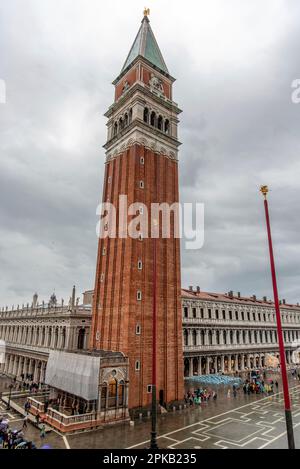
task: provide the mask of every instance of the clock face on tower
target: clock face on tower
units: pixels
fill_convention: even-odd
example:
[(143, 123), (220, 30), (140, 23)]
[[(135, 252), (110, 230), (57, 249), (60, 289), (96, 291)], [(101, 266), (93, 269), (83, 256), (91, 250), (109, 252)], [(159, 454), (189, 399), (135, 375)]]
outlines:
[[(175, 80), (170, 74), (152, 31), (146, 14), (119, 75), (113, 83), (115, 87), (115, 101), (106, 113), (108, 130), (107, 141), (104, 146), (106, 153), (103, 201), (108, 201), (116, 208), (117, 236), (99, 238), (94, 297), (91, 348), (123, 352), (129, 359), (129, 408), (147, 407), (151, 402), (150, 388), (153, 381), (153, 350), (155, 354), (157, 391), (160, 403), (164, 405), (183, 398), (183, 370), (180, 253), (179, 239), (175, 237), (175, 219), (171, 217), (170, 236), (166, 238), (161, 237), (161, 227), (158, 225), (158, 237), (154, 239), (149, 232), (141, 231), (137, 237), (119, 235), (119, 228), (121, 211), (120, 196), (125, 196), (129, 206), (136, 203), (141, 215), (151, 212), (152, 204), (175, 204), (179, 201), (178, 180), (178, 148), (180, 144), (177, 137), (178, 116), (181, 111), (172, 99), (172, 87)], [(156, 334), (156, 345), (153, 349), (154, 330)], [(154, 315), (157, 323), (153, 327)]]

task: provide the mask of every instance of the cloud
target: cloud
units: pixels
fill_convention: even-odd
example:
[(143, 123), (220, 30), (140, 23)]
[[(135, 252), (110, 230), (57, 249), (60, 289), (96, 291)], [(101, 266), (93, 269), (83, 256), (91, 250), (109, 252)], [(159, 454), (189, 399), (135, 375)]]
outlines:
[[(243, 293), (272, 296), (262, 201), (257, 189), (262, 182), (271, 185), (270, 201), (274, 241), (281, 296), (291, 301), (299, 301), (299, 176), (299, 123), (300, 107), (291, 103), (291, 82), (300, 76), (299, 42), (300, 36), (298, 25), (300, 6), (297, 0), (284, 1), (270, 0), (245, 2), (216, 0), (190, 1), (188, 7), (178, 0), (170, 2), (150, 2), (151, 24), (171, 74), (176, 76), (175, 99), (183, 110), (179, 132), (183, 145), (180, 150), (180, 192), (182, 201), (205, 202), (205, 246), (197, 252), (182, 251), (182, 285), (200, 285), (203, 290), (224, 292), (232, 289)], [(6, 81), (7, 104), (0, 104), (0, 280), (0, 304), (5, 305), (30, 301), (35, 290), (46, 300), (55, 288), (58, 297), (68, 297), (73, 284), (81, 291), (93, 287), (96, 261), (96, 207), (101, 197), (106, 133), (104, 113), (113, 101), (112, 80), (118, 75), (139, 26), (143, 5), (137, 0), (131, 1), (129, 5), (120, 0), (110, 2), (57, 0), (11, 0), (2, 5), (0, 28), (1, 79)]]

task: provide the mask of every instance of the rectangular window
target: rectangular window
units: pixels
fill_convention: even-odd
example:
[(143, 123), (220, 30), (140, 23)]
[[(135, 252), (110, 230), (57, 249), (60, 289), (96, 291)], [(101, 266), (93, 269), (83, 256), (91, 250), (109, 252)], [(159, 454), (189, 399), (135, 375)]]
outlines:
[(106, 249), (104, 246), (102, 250), (102, 255), (105, 256), (106, 254)]
[(222, 310), (222, 316), (225, 321), (226, 318), (226, 311), (224, 310)]
[(144, 165), (144, 157), (140, 157), (140, 164), (143, 165)]
[(142, 300), (142, 293), (139, 289), (137, 292), (137, 300), (140, 301)]
[(142, 179), (139, 184), (139, 187), (142, 189), (144, 189), (144, 182)]
[(137, 360), (135, 363), (135, 371), (140, 371), (140, 361)]
[(104, 273), (101, 273), (100, 280), (101, 284), (104, 280)]
[(194, 308), (192, 309), (193, 317), (194, 318), (196, 318), (196, 308)]
[(210, 320), (211, 318), (211, 309), (208, 309), (208, 316)]
[(140, 259), (138, 262), (138, 270), (142, 270), (143, 266), (142, 262)]
[(216, 319), (219, 319), (219, 311), (217, 310), (215, 310), (215, 315)]
[(232, 311), (229, 311), (229, 319), (232, 320)]
[(200, 310), (201, 319), (205, 318), (204, 317), (204, 311), (202, 307)]
[(187, 318), (188, 316), (188, 307), (184, 307), (184, 317)]
[(152, 393), (152, 385), (150, 384), (151, 385), (147, 385), (147, 393)]
[(138, 323), (136, 326), (136, 335), (140, 335), (141, 333), (141, 327)]

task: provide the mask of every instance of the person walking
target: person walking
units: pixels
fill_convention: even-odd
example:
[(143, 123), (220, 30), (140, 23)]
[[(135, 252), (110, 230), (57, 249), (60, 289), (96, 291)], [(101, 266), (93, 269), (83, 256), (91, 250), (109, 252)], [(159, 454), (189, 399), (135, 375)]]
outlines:
[(44, 422), (41, 426), (40, 433), (40, 437), (42, 441), (45, 437), (45, 426)]
[(22, 430), (27, 429), (28, 415), (27, 413), (24, 417), (23, 421)]

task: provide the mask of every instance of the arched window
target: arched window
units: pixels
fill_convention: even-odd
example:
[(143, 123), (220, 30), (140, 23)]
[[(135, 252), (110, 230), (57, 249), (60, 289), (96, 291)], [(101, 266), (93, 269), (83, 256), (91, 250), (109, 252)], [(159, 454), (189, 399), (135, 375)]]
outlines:
[(129, 111), (129, 125), (132, 121), (132, 107)]
[(84, 348), (85, 330), (84, 328), (81, 328), (78, 333), (78, 340), (77, 347), (80, 351), (81, 350)]
[(197, 334), (195, 329), (193, 329), (193, 336), (192, 334), (193, 341), (193, 345), (195, 346), (197, 342)]
[(123, 119), (121, 117), (119, 120), (119, 131), (121, 131), (123, 129), (124, 125)]
[(188, 344), (188, 332), (185, 328), (184, 333), (184, 345), (187, 346)]
[(212, 332), (210, 329), (208, 332), (209, 345), (212, 345)]
[(43, 327), (42, 332), (42, 336), (41, 345), (44, 346), (45, 346), (45, 327)]
[(227, 337), (226, 330), (224, 330), (223, 333), (223, 341), (226, 346), (227, 343)]
[(216, 330), (216, 342), (219, 346), (220, 342), (220, 331), (218, 330)]
[(59, 331), (57, 327), (55, 330), (54, 346), (54, 348), (57, 348), (58, 344), (58, 341)]
[(52, 329), (50, 326), (48, 333), (48, 341), (47, 346), (50, 347), (52, 338)]
[(161, 115), (158, 117), (157, 125), (158, 129), (162, 131), (163, 131), (163, 119)]
[(113, 136), (116, 136), (117, 134), (118, 129), (118, 125), (117, 122), (115, 122), (113, 130)]
[(121, 380), (118, 384), (118, 406), (124, 406), (125, 402), (125, 384), (123, 380)]
[(108, 407), (110, 408), (114, 408), (116, 407), (117, 391), (117, 382), (115, 378), (111, 377), (108, 384)]
[(128, 115), (126, 112), (125, 117), (125, 126), (127, 126), (129, 121)]
[(66, 336), (66, 328), (64, 327), (62, 331), (62, 338), (61, 347), (62, 349), (65, 348)]
[(144, 112), (143, 119), (145, 123), (148, 123), (149, 121), (149, 112), (148, 108), (144, 108)]
[(107, 384), (105, 381), (102, 386), (101, 395), (101, 409), (105, 409), (106, 407), (107, 395), (108, 387), (107, 389)]
[(155, 126), (156, 124), (156, 115), (154, 111), (151, 112), (150, 120), (150, 124), (151, 126)]
[(230, 334), (230, 344), (233, 344), (233, 332), (231, 329)]
[(166, 134), (169, 134), (169, 129), (170, 125), (169, 124), (169, 120), (167, 120), (169, 119), (165, 120), (164, 126), (164, 130)]
[(205, 334), (204, 330), (201, 330), (201, 345), (204, 345), (205, 343)]

